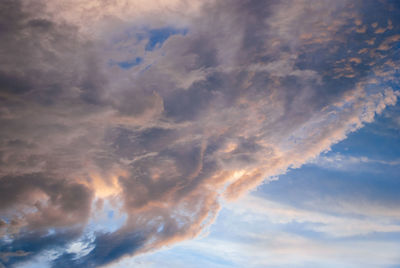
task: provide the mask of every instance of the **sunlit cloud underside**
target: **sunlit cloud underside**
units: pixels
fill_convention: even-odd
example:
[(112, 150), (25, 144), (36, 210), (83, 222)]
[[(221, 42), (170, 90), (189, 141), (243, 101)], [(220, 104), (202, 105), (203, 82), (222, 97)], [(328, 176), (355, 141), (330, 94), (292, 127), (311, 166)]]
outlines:
[(155, 1), (1, 0), (0, 8), (0, 267), (371, 267), (397, 267), (400, 263), (400, 217), (398, 191), (400, 111), (396, 105), (399, 95), (400, 4), (396, 1), (261, 1), (257, 0)]

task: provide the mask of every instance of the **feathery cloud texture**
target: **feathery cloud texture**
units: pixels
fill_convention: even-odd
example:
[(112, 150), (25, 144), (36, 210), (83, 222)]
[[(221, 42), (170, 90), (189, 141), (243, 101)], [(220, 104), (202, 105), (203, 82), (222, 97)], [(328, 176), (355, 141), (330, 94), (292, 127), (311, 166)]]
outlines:
[[(50, 249), (58, 249), (50, 261), (56, 267), (95, 267), (107, 264), (126, 256), (146, 252), (197, 236), (217, 215), (222, 200), (232, 200), (291, 168), (299, 167), (361, 127), (397, 100), (399, 29), (399, 6), (396, 2), (355, 1), (189, 1), (77, 1), (73, 0), (45, 1), (2, 0), (0, 4), (0, 103), (0, 157), (1, 262), (7, 267), (30, 259)], [(111, 231), (100, 226), (95, 231), (88, 229), (107, 204), (126, 219)], [(65, 249), (79, 238), (87, 249), (86, 255)]]

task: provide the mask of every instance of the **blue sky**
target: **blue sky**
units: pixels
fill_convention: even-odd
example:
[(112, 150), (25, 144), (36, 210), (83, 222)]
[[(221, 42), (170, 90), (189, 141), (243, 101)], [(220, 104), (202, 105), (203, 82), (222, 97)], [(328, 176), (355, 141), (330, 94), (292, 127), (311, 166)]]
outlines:
[(123, 260), (110, 267), (161, 267), (310, 267), (400, 267), (400, 242), (400, 213), (398, 205), (400, 201), (400, 183), (398, 175), (400, 163), (399, 105), (388, 109), (373, 122), (356, 132), (310, 163), (289, 171), (275, 180), (262, 185), (241, 200), (229, 205), (221, 211), (215, 223), (207, 230), (203, 236), (157, 252), (144, 255), (137, 258)]
[(69, 267), (324, 267), (400, 267), (400, 108), (399, 104), (400, 38), (400, 4), (396, 1), (314, 1), (200, 0), (146, 1), (4, 0), (0, 4), (0, 123), (0, 227), (0, 267)]

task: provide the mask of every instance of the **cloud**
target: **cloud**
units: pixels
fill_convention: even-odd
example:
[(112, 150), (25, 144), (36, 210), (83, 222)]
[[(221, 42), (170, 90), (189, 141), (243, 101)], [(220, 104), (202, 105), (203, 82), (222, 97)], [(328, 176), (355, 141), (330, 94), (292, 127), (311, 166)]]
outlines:
[[(360, 241), (344, 241), (341, 243), (334, 243), (330, 244), (323, 241), (315, 241), (295, 234), (274, 230), (274, 233), (263, 233), (259, 231), (243, 234), (239, 232), (234, 232), (236, 236), (240, 236), (241, 240), (234, 240), (224, 239), (220, 237), (211, 239), (196, 241), (185, 245), (186, 250), (179, 254), (175, 253), (178, 257), (183, 258), (187, 256), (202, 256), (195, 263), (193, 267), (203, 267), (208, 264), (209, 259), (213, 260), (212, 265), (219, 267), (230, 267), (234, 266), (259, 267), (319, 267), (323, 266), (330, 267), (340, 266), (347, 267), (375, 267), (380, 265), (389, 266), (396, 266), (398, 263), (398, 253), (399, 247), (395, 242), (377, 241), (370, 242)], [(170, 254), (174, 254), (170, 251), (166, 251), (164, 255), (158, 254), (157, 259), (146, 258), (147, 256), (139, 257), (135, 260), (127, 261), (120, 261), (121, 265), (116, 264), (112, 267), (124, 267), (124, 265), (135, 265), (135, 267), (156, 267), (161, 264), (167, 263), (165, 255)], [(172, 259), (173, 267), (185, 267), (185, 264), (181, 264), (178, 260)], [(380, 254), (378, 259), (376, 252), (385, 247), (385, 251)]]
[(19, 251), (15, 251), (17, 252), (2, 252), (0, 256), (1, 259), (7, 262), (8, 262), (8, 261), (10, 257), (21, 257), (29, 255), (29, 252)]
[[(125, 256), (151, 251), (198, 235), (214, 220), (220, 208), (220, 200), (238, 198), (264, 181), (283, 173), (289, 168), (300, 167), (371, 120), (388, 106), (395, 104), (399, 93), (392, 89), (394, 74), (374, 62), (389, 59), (396, 64), (399, 60), (383, 50), (365, 55), (358, 54), (373, 35), (353, 38), (353, 31), (346, 30), (359, 10), (345, 1), (334, 3), (286, 2), (239, 1), (225, 2), (160, 1), (160, 5), (147, 4), (143, 1), (118, 1), (113, 4), (102, 1), (85, 2), (69, 0), (52, 2), (4, 0), (0, 8), (4, 13), (0, 22), (3, 34), (0, 61), (1, 104), (0, 161), (4, 217), (1, 226), (9, 225), (1, 245), (4, 252), (33, 252), (29, 255), (9, 258), (6, 265), (25, 260), (54, 245), (60, 246), (60, 256), (53, 261), (53, 266), (97, 266), (107, 264)], [(97, 232), (91, 244), (93, 249), (83, 256), (61, 250), (80, 235), (93, 212), (92, 205), (104, 199), (123, 206), (119, 209), (127, 215), (126, 223), (112, 232)], [(398, 37), (385, 35), (386, 40), (377, 36), (377, 46), (396, 42)]]
[(1, 253), (8, 257), (1, 259), (3, 265), (14, 267), (17, 264), (22, 262), (27, 261), (36, 256), (40, 253), (46, 250), (61, 250), (65, 247), (68, 242), (78, 238), (81, 233), (81, 231), (75, 228), (67, 228), (63, 229), (59, 229), (52, 233), (42, 232), (26, 232), (13, 237), (13, 241), (10, 243), (6, 241), (2, 240), (0, 244)]
[[(147, 267), (155, 267), (168, 264), (177, 267), (185, 267), (189, 263), (196, 267), (212, 266), (221, 267), (327, 267), (332, 266), (353, 267), (364, 266), (368, 267), (385, 266), (395, 266), (398, 262), (398, 252), (399, 246), (397, 242), (398, 230), (399, 209), (389, 208), (385, 205), (378, 205), (373, 201), (364, 200), (360, 202), (356, 198), (349, 202), (335, 196), (331, 199), (311, 199), (312, 206), (307, 208), (297, 206), (299, 200), (289, 203), (282, 203), (275, 200), (248, 195), (237, 202), (226, 204), (221, 216), (214, 225), (209, 236), (185, 242), (172, 249), (164, 249), (159, 252), (122, 260), (110, 267), (124, 267), (128, 266)], [(322, 186), (319, 190), (323, 194), (329, 193), (328, 189)], [(354, 191), (348, 194), (354, 197)], [(319, 192), (313, 188), (313, 193)]]
[[(171, 256), (178, 254), (187, 263), (195, 258), (195, 267), (200, 267), (212, 259), (212, 264), (222, 264), (221, 267), (245, 266), (252, 267), (318, 267), (333, 266), (353, 267), (364, 266), (368, 267), (396, 265), (398, 261), (398, 253), (399, 245), (395, 239), (398, 235), (398, 209), (389, 209), (385, 205), (377, 206), (372, 202), (344, 202), (336, 197), (329, 200), (311, 200), (314, 207), (304, 208), (299, 208), (297, 202), (286, 204), (269, 199), (248, 195), (239, 201), (227, 204), (220, 220), (216, 222), (211, 234), (207, 237), (188, 242), (172, 250), (166, 249), (157, 254), (145, 255), (132, 260), (121, 261), (111, 267), (120, 267), (134, 263), (139, 267), (155, 267)], [(177, 262), (176, 267), (185, 267)], [(325, 194), (328, 189), (320, 189)], [(145, 263), (152, 259), (154, 263)]]
[(362, 156), (353, 156), (345, 155), (339, 153), (328, 156), (320, 156), (309, 163), (311, 163), (321, 167), (326, 168), (341, 170), (355, 170), (359, 169), (361, 165), (365, 165), (367, 167), (374, 164), (386, 165), (391, 166), (395, 166), (400, 165), (400, 161), (398, 159), (388, 160), (376, 159), (372, 159), (368, 157)]
[(102, 265), (106, 264), (126, 254), (128, 254), (138, 249), (136, 248), (144, 243), (141, 234), (131, 233), (128, 234), (123, 232), (117, 232), (119, 233), (106, 234), (108, 233), (98, 235), (93, 243), (94, 249), (89, 252), (88, 254), (78, 259), (76, 253), (65, 253), (53, 261), (53, 265), (59, 267), (80, 267), (84, 266), (89, 267), (98, 267)]
[[(307, 230), (313, 231), (335, 239), (339, 238), (363, 236), (375, 233), (393, 233), (400, 232), (400, 227), (397, 223), (400, 216), (400, 211), (380, 205), (372, 204), (365, 204), (365, 202), (358, 202), (338, 201), (329, 199), (323, 200), (313, 200), (320, 205), (311, 205), (308, 209), (304, 208), (297, 208), (294, 206), (281, 204), (277, 202), (262, 199), (258, 197), (251, 196), (243, 199), (240, 205), (234, 210), (239, 214), (237, 218), (245, 218), (252, 222), (250, 217), (254, 217), (257, 222), (263, 219), (276, 224), (289, 224), (294, 222), (302, 224), (304, 223)], [(325, 210), (324, 212), (317, 210), (323, 202)]]

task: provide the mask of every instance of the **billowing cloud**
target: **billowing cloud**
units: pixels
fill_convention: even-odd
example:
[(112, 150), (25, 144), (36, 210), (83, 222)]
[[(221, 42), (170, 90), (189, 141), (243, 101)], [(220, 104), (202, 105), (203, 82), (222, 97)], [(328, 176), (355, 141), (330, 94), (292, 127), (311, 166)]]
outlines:
[[(50, 259), (52, 265), (61, 267), (102, 266), (127, 255), (143, 253), (196, 236), (216, 218), (222, 200), (236, 199), (261, 183), (313, 159), (365, 123), (373, 121), (375, 114), (396, 103), (399, 93), (394, 88), (399, 58), (390, 48), (398, 45), (398, 7), (383, 3), (368, 3), (297, 1), (295, 5), (290, 1), (157, 1), (156, 5), (141, 1), (83, 1), (63, 0), (51, 2), (3, 0), (1, 4), (0, 103), (0, 145), (1, 247), (3, 265), (11, 265), (29, 259), (51, 248), (59, 248), (59, 254)], [(90, 230), (88, 222), (95, 220), (105, 201), (127, 218), (116, 230)], [(368, 13), (371, 8), (390, 17), (384, 32), (378, 34)], [(89, 233), (91, 238), (86, 239), (87, 255), (80, 255), (64, 250), (71, 242)]]

